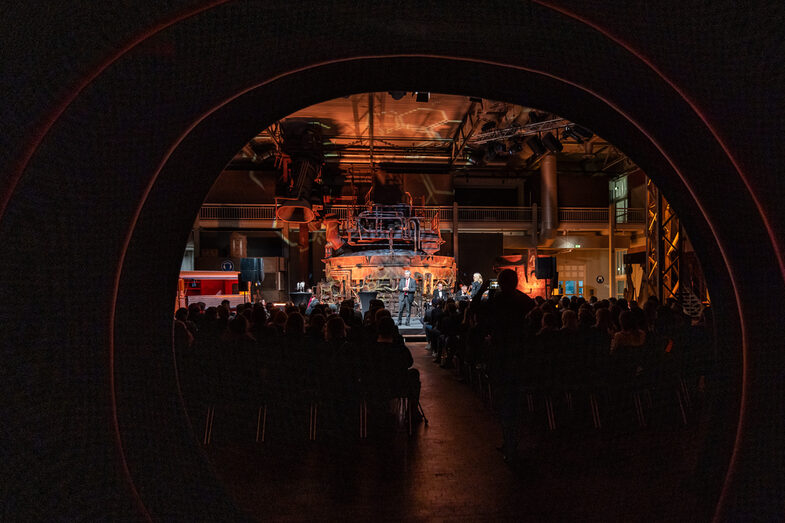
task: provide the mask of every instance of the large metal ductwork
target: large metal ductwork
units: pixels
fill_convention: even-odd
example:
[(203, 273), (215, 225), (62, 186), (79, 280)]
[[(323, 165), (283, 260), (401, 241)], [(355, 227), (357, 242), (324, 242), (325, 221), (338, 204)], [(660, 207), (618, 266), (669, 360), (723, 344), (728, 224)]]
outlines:
[(542, 157), (540, 166), (541, 174), (541, 213), (542, 217), (541, 226), (541, 240), (546, 246), (550, 245), (555, 237), (558, 226), (558, 188), (557, 165), (555, 154), (549, 153)]
[(283, 139), (282, 149), (291, 159), (288, 178), (284, 178), (285, 185), (277, 193), (277, 199), (276, 218), (291, 223), (307, 223), (313, 220), (315, 216), (311, 206), (311, 196), (314, 180), (318, 175), (323, 161), (323, 157), (320, 128), (316, 125), (306, 122), (295, 120), (282, 123)]
[(326, 215), (323, 221), (326, 229), (326, 238), (327, 244), (331, 247), (333, 251), (337, 251), (343, 247), (345, 243), (341, 237), (339, 228), (340, 226), (340, 221), (335, 214)]

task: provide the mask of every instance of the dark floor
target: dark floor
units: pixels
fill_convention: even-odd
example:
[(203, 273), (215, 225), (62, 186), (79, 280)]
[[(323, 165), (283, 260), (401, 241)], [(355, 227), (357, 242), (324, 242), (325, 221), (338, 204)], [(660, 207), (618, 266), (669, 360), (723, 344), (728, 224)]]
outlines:
[(304, 414), (301, 439), (275, 437), (274, 431), (265, 443), (255, 444), (251, 433), (247, 443), (217, 437), (206, 450), (217, 472), (240, 507), (260, 520), (307, 521), (323, 520), (492, 521), (699, 521), (709, 519), (700, 499), (684, 485), (695, 465), (703, 431), (701, 422), (682, 429), (678, 423), (664, 422), (653, 428), (601, 433), (593, 429), (563, 429), (548, 434), (539, 423), (526, 431), (520, 443), (521, 461), (513, 466), (506, 465), (496, 448), (501, 442), (501, 430), (494, 414), (469, 385), (458, 381), (456, 375), (433, 364), (422, 343), (412, 343), (411, 348), (422, 379), (422, 404), (430, 422), (428, 426), (418, 425), (413, 436), (392, 427), (363, 441), (350, 436), (347, 445), (329, 438), (309, 443), (307, 433), (307, 410)]

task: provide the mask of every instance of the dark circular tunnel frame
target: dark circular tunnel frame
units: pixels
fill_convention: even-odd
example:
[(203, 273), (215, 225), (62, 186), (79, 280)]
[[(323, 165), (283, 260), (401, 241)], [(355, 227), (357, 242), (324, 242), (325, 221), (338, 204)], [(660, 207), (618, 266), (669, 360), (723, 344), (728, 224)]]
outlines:
[[(117, 388), (116, 410), (121, 452), (125, 452), (132, 481), (136, 483), (142, 505), (156, 508), (151, 513), (159, 513), (150, 486), (163, 485), (168, 477), (165, 473), (156, 481), (157, 464), (142, 464), (140, 445), (157, 421), (143, 412), (157, 396), (130, 398), (144, 379), (138, 374), (163, 365), (154, 385), (163, 396), (171, 392), (174, 375), (170, 363), (160, 361), (171, 353), (163, 324), (154, 329), (159, 348), (151, 354), (133, 341), (126, 327), (116, 322), (116, 314), (134, 310), (133, 289), (141, 282), (156, 286), (155, 301), (148, 314), (167, 317), (185, 239), (212, 180), (235, 151), (263, 126), (308, 105), (352, 92), (385, 91), (394, 88), (471, 95), (542, 107), (589, 126), (627, 152), (655, 181), (679, 211), (688, 211), (691, 205), (702, 205), (700, 188), (685, 195), (685, 185), (694, 178), (701, 183), (701, 172), (691, 172), (689, 178), (679, 174), (679, 166), (685, 163), (676, 146), (676, 158), (670, 158), (671, 144), (659, 144), (638, 115), (627, 114), (608, 97), (579, 84), (541, 70), (484, 60), (480, 58), (403, 53), (386, 55), (357, 56), (307, 65), (238, 90), (235, 95), (198, 110), (199, 115), (173, 140), (129, 221), (130, 226), (116, 270), (110, 322), (110, 349), (116, 360), (110, 374), (118, 376), (112, 386)], [(723, 223), (715, 228), (716, 211), (702, 209), (702, 214), (681, 212), (682, 220), (691, 233), (710, 280), (719, 317), (738, 321), (724, 325), (728, 340), (742, 342), (745, 359), (750, 348), (749, 333), (737, 332), (751, 320), (741, 315), (744, 302), (749, 302), (748, 290), (733, 280), (731, 271), (739, 264), (723, 246)], [(201, 473), (191, 477), (191, 482), (203, 481), (209, 472), (192, 435), (173, 429), (159, 451), (177, 449), (180, 460), (201, 462)], [(182, 167), (195, 165), (195, 156), (200, 163), (198, 183), (176, 174)], [(161, 274), (150, 277), (148, 253), (160, 251)], [(167, 214), (174, 191), (184, 204), (180, 217)], [(676, 99), (669, 107), (692, 119), (691, 110)], [(708, 263), (714, 256), (726, 257), (726, 267)], [(173, 420), (185, 426), (187, 417), (168, 411)], [(745, 428), (739, 427), (736, 445), (738, 451)], [(739, 306), (737, 311), (722, 306), (724, 300)], [(729, 476), (725, 486), (745, 479)], [(216, 148), (216, 129), (225, 135)], [(572, 97), (566, 105), (561, 97), (568, 92)], [(301, 84), (317, 86), (306, 93)], [(722, 149), (716, 146), (712, 149), (722, 158)], [(170, 221), (161, 231), (161, 218)], [(738, 504), (745, 500), (722, 500)], [(745, 386), (749, 386), (750, 376), (745, 376)]]
[[(211, 126), (209, 119), (215, 113), (225, 110), (230, 105), (244, 96), (248, 96), (250, 100), (258, 101), (263, 98), (264, 94), (253, 92), (269, 87), (273, 87), (284, 80), (297, 81), (300, 75), (318, 73), (319, 69), (345, 65), (353, 66), (364, 63), (382, 60), (405, 60), (410, 59), (441, 62), (442, 61), (454, 62), (466, 70), (467, 64), (511, 70), (501, 74), (510, 75), (512, 71), (523, 72), (535, 75), (539, 75), (556, 81), (565, 83), (576, 89), (580, 90), (604, 104), (619, 116), (626, 120), (640, 133), (640, 137), (644, 138), (650, 142), (665, 159), (674, 174), (680, 178), (683, 183), (687, 181), (675, 164), (667, 155), (666, 151), (650, 136), (646, 132), (633, 118), (626, 114), (619, 108), (601, 96), (586, 89), (576, 83), (559, 78), (542, 71), (534, 71), (524, 67), (479, 60), (421, 55), (415, 56), (407, 56), (394, 55), (390, 56), (360, 57), (315, 65), (283, 74), (251, 87), (238, 93), (233, 97), (222, 102), (196, 120), (172, 147), (171, 152), (172, 156), (176, 155), (178, 147), (188, 140), (190, 134), (201, 125)], [(651, 175), (656, 181), (668, 175), (654, 169)], [(257, 128), (264, 128), (275, 120), (262, 122), (252, 131), (255, 135)], [(174, 289), (175, 278), (169, 278), (166, 289)], [(602, 124), (593, 125), (589, 122), (581, 122), (594, 129), (604, 128)], [(319, 97), (299, 106), (308, 106), (315, 102), (325, 101)], [(526, 100), (518, 100), (510, 99), (509, 95), (503, 100), (516, 103), (522, 103)], [(160, 171), (166, 169), (170, 156), (162, 162)], [(224, 162), (239, 148), (235, 147), (229, 156), (218, 156)], [(452, 91), (450, 94), (477, 95), (474, 91), (457, 93)], [(287, 108), (285, 116), (295, 111), (301, 107), (295, 107), (290, 112)], [(152, 191), (155, 183), (155, 177), (151, 181), (150, 191)], [(188, 223), (192, 223), (194, 214), (190, 213)], [(139, 210), (140, 214), (146, 202), (141, 202)], [(348, 94), (340, 91), (334, 94), (341, 95)], [(385, 90), (384, 86), (380, 85), (377, 90)], [(242, 134), (246, 135), (250, 129), (245, 129)], [(544, 107), (550, 111), (553, 107)], [(634, 152), (630, 156), (635, 159)], [(690, 219), (682, 220), (689, 223)], [(732, 303), (738, 303), (733, 298)], [(184, 232), (183, 238), (188, 234)], [(236, 144), (246, 143), (241, 141)]]

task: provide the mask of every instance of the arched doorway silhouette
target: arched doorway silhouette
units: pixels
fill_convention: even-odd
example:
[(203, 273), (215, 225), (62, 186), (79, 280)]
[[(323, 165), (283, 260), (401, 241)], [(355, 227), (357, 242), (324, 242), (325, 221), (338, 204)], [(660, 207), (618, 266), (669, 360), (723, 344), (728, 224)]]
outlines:
[[(466, 94), (540, 107), (589, 126), (621, 148), (654, 179), (680, 214), (707, 271), (722, 339), (730, 396), (742, 398), (740, 425), (737, 402), (723, 405), (725, 418), (717, 418), (717, 453), (731, 465), (718, 471), (718, 516), (731, 518), (751, 507), (770, 515), (782, 510), (776, 494), (782, 488), (781, 451), (772, 452), (782, 433), (780, 349), (767, 330), (778, 318), (770, 306), (785, 293), (779, 246), (757, 194), (765, 189), (748, 171), (740, 172), (724, 146), (681, 93), (630, 50), (575, 17), (533, 3), (517, 10), (500, 5), (497, 13), (468, 3), (453, 14), (429, 6), (412, 15), (405, 7), (381, 7), (372, 13), (336, 12), (324, 6), (309, 6), (308, 17), (290, 8), (271, 9), (262, 16), (235, 2), (224, 2), (159, 26), (141, 20), (130, 45), (91, 73), (59, 108), (51, 110), (37, 134), (12, 151), (0, 236), (7, 249), (0, 264), (9, 296), (47, 296), (41, 300), (1, 305), (9, 325), (24, 325), (32, 313), (48, 321), (35, 331), (7, 329), (8, 367), (19, 370), (9, 417), (18, 443), (7, 461), (16, 475), (25, 475), (26, 456), (41, 452), (53, 459), (36, 467), (35, 481), (12, 488), (10, 511), (112, 514), (132, 511), (155, 518), (195, 515), (234, 518), (233, 507), (213, 477), (190, 432), (178, 400), (169, 344), (171, 308), (183, 246), (199, 207), (218, 172), (238, 148), (265, 125), (309, 104), (354, 92), (396, 89)], [(90, 495), (79, 504), (53, 494), (75, 484)], [(282, 43), (260, 59), (260, 34)], [(34, 508), (24, 504), (34, 492), (51, 492), (46, 503)], [(470, 14), (486, 14), (469, 27), (460, 21)], [(765, 286), (744, 277), (761, 273)], [(498, 24), (516, 31), (498, 33)]]

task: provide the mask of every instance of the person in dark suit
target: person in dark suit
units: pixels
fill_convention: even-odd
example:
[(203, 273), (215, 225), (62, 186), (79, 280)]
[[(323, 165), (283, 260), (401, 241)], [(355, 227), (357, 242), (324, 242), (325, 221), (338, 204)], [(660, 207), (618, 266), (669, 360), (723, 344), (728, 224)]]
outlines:
[(397, 325), (400, 325), (404, 309), (407, 310), (406, 326), (410, 325), (411, 313), (411, 306), (413, 302), (416, 289), (416, 281), (412, 278), (409, 270), (405, 270), (404, 276), (400, 281), (398, 286), (399, 296), (399, 305), (400, 303)]
[(445, 302), (450, 296), (448, 292), (444, 288), (443, 284), (440, 281), (433, 293), (432, 301), (432, 305), (436, 306), (438, 302)]

